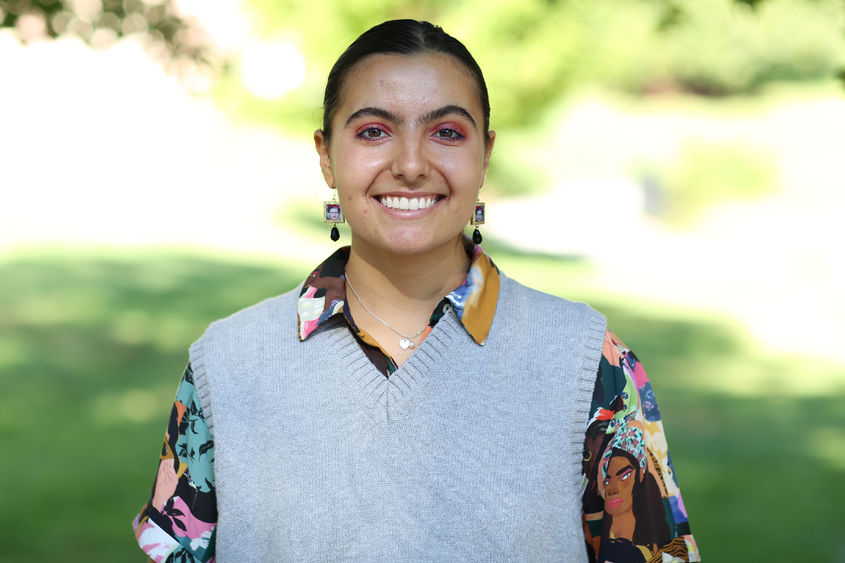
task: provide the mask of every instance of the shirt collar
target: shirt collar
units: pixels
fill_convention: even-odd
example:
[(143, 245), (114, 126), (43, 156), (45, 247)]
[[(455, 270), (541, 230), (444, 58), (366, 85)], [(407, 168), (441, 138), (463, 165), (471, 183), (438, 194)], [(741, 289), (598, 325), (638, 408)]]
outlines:
[[(448, 300), (465, 329), (479, 345), (483, 345), (488, 335), (496, 311), (500, 282), (498, 269), (482, 248), (464, 239), (471, 262), (464, 282), (444, 298), (432, 314), (432, 324), (440, 317), (444, 301)], [(325, 322), (336, 315), (343, 314), (346, 296), (344, 272), (350, 253), (350, 246), (345, 246), (338, 249), (315, 269), (304, 282), (298, 302), (298, 315), (299, 337), (302, 342), (306, 339)]]

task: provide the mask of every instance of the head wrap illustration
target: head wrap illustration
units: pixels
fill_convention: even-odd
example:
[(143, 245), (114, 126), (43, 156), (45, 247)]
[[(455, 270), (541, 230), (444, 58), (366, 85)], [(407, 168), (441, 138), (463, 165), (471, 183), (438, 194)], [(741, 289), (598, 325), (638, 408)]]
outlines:
[(671, 541), (672, 537), (670, 525), (667, 521), (660, 486), (653, 472), (654, 466), (650, 459), (642, 426), (639, 421), (624, 421), (619, 426), (607, 445), (600, 461), (598, 485), (600, 495), (604, 498), (605, 526), (609, 531), (604, 537), (613, 538), (614, 543), (624, 541), (652, 552)]

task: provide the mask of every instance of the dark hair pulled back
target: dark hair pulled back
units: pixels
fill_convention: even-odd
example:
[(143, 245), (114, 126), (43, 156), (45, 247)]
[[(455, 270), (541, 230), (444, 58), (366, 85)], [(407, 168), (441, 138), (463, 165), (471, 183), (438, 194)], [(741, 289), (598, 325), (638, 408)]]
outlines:
[(324, 96), (323, 111), (323, 134), (328, 138), (331, 134), (331, 122), (337, 110), (344, 81), (355, 65), (367, 57), (376, 54), (399, 54), (406, 55), (432, 53), (441, 53), (450, 55), (462, 63), (474, 78), (484, 115), (484, 129), (485, 139), (489, 144), (489, 130), (490, 108), (488, 92), (480, 67), (464, 45), (458, 40), (444, 32), (441, 28), (428, 22), (409, 19), (398, 19), (384, 22), (371, 28), (358, 37), (340, 56), (329, 73)]

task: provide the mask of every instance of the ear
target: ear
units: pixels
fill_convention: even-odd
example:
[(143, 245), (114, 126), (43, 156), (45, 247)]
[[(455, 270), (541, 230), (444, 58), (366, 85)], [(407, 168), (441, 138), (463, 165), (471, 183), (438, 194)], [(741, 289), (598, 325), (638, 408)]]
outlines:
[(489, 141), (486, 146), (485, 151), (483, 170), (485, 177), (489, 167), (490, 161), (495, 140), (496, 136), (496, 132), (492, 130), (489, 133)]
[(315, 147), (320, 158), (320, 165), (324, 179), (330, 188), (335, 188), (335, 180), (329, 156), (329, 143), (322, 130), (319, 129), (314, 132)]

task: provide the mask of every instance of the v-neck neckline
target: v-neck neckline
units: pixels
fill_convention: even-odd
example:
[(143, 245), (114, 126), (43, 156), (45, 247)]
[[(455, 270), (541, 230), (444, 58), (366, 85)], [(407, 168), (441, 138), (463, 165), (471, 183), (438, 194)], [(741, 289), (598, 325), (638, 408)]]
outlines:
[(377, 369), (362, 349), (348, 324), (344, 321), (323, 334), (331, 340), (327, 350), (329, 357), (326, 361), (335, 367), (333, 371), (347, 388), (357, 404), (375, 421), (389, 423), (405, 419), (441, 383), (449, 366), (454, 364), (450, 356), (459, 353), (458, 343), (477, 345), (469, 334), (464, 330), (452, 308), (440, 319), (426, 338), (402, 364), (388, 377)]

